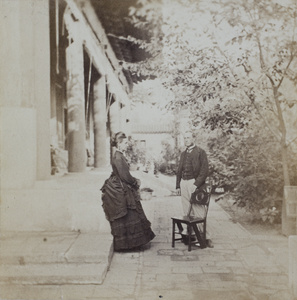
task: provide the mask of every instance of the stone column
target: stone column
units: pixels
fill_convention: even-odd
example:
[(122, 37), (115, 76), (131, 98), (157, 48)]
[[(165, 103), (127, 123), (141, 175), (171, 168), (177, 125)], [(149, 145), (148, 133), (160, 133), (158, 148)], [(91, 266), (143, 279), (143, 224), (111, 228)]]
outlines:
[(35, 81), (34, 90), (36, 105), (37, 142), (37, 172), (36, 170), (37, 180), (42, 180), (49, 179), (51, 175), (50, 146), (50, 71), (50, 64), (49, 23), (49, 17), (44, 17), (49, 15), (49, 0), (35, 1), (31, 0), (34, 5), (33, 15), (34, 29), (34, 45), (33, 43), (34, 51), (34, 83)]
[(83, 172), (86, 167), (86, 152), (85, 137), (86, 133), (85, 122), (85, 107), (84, 82), (83, 46), (80, 40), (74, 38), (74, 40), (68, 47), (66, 51), (67, 69), (68, 74), (67, 87), (67, 97), (68, 119), (67, 147), (68, 153), (68, 172)]
[(94, 142), (94, 168), (107, 167), (106, 146), (106, 123), (107, 119), (106, 102), (106, 93), (105, 76), (101, 76), (99, 80), (94, 83)]
[(110, 120), (111, 136), (120, 131), (120, 110), (119, 103), (120, 102), (116, 101), (110, 106)]
[[(119, 132), (121, 130), (120, 127), (120, 109), (119, 102), (116, 100), (110, 107), (110, 125), (111, 137), (113, 137), (115, 133)], [(113, 157), (115, 150), (115, 148), (112, 148), (111, 151), (111, 157)]]
[[(33, 187), (36, 179), (36, 152), (37, 146), (36, 131), (36, 104), (38, 100), (34, 91), (36, 87), (35, 83), (35, 79), (38, 75), (41, 79), (43, 74), (37, 74), (34, 43), (36, 42), (34, 32), (34, 13), (33, 15), (34, 4), (33, 0), (29, 1), (12, 1), (4, 0), (0, 2), (0, 35), (3, 42), (0, 48), (0, 116), (0, 140), (1, 190)], [(48, 18), (48, 12), (43, 18)]]

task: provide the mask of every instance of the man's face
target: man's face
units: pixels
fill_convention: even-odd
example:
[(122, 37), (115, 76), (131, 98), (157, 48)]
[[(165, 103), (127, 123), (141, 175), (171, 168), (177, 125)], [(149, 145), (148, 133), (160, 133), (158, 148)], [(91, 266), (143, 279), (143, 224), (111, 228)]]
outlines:
[(186, 147), (192, 146), (194, 143), (194, 139), (193, 135), (189, 132), (187, 132), (186, 134), (185, 132), (184, 138), (184, 142)]

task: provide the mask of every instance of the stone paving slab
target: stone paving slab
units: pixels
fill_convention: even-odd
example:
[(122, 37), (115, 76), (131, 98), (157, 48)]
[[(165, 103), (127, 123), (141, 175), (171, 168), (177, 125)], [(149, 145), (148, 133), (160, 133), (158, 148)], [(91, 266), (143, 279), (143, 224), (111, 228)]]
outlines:
[(76, 240), (80, 233), (77, 232), (58, 233), (42, 232), (29, 232), (31, 233), (24, 232), (22, 233), (6, 233), (1, 235), (0, 254), (0, 263), (5, 264), (15, 264), (40, 263), (48, 263), (52, 262), (59, 263), (65, 262), (65, 257), (64, 255), (71, 246), (72, 243)]
[(110, 234), (94, 233), (80, 233), (76, 232), (70, 233), (32, 232), (28, 233), (25, 232), (21, 233), (10, 233), (1, 236), (0, 251), (0, 284), (4, 285), (8, 283), (23, 284), (63, 284), (67, 283), (80, 284), (101, 284), (107, 272), (111, 259), (113, 253), (112, 248), (112, 238)]

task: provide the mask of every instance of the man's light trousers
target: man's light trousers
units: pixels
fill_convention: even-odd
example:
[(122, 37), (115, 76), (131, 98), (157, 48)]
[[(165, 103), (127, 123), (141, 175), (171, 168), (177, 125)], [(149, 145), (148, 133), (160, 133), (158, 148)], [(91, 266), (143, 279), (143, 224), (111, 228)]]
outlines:
[[(182, 204), (184, 215), (187, 215), (189, 211), (190, 205), (190, 199), (192, 194), (195, 190), (197, 186), (194, 185), (195, 179), (185, 180), (182, 179), (180, 184), (181, 192), (181, 196)], [(206, 212), (205, 207), (202, 205), (193, 205), (192, 208), (190, 215), (192, 216), (199, 217), (203, 218), (205, 216)], [(210, 235), (208, 231), (206, 231), (206, 239), (210, 239)], [(202, 231), (202, 228), (199, 229)], [(198, 226), (200, 225), (202, 224), (198, 224)]]

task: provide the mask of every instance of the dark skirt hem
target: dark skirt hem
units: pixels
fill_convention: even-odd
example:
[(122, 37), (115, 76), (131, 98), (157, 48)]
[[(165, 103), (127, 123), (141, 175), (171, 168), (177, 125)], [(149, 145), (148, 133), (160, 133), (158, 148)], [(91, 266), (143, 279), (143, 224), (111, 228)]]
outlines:
[(139, 248), (147, 244), (152, 240), (154, 239), (155, 235), (151, 229), (150, 232), (146, 234), (146, 238), (141, 240), (142, 241), (138, 240), (137, 242), (135, 241), (131, 243), (130, 242), (128, 247), (125, 242), (123, 245), (119, 245), (122, 243), (116, 243), (114, 240), (114, 251), (118, 251), (133, 250), (139, 250)]
[(143, 211), (135, 210), (130, 210), (129, 208), (127, 213), (124, 217), (117, 219), (110, 223), (111, 225), (111, 232), (114, 238), (114, 250), (117, 251), (123, 250), (127, 250), (142, 246), (146, 244), (152, 240), (156, 236), (151, 229), (151, 223), (147, 219)]

